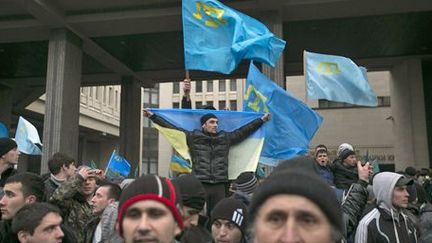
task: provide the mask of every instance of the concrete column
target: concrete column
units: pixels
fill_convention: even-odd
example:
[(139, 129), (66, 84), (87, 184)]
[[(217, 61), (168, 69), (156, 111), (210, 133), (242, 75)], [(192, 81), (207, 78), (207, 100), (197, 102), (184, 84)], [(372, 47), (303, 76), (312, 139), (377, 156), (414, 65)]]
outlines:
[[(280, 38), (283, 39), (283, 25), (281, 13), (282, 12), (274, 10), (272, 11), (266, 11), (262, 12), (262, 19), (270, 31)], [(275, 82), (281, 87), (285, 89), (285, 83), (284, 60), (284, 54), (282, 53), (274, 69), (266, 64), (262, 64), (262, 72), (268, 77)]]
[(395, 170), (403, 170), (407, 166), (414, 166), (417, 168), (428, 167), (429, 163), (429, 157), (427, 137), (425, 108), (421, 59), (409, 59), (398, 65), (393, 67), (391, 71), (391, 81), (390, 85), (391, 103), (391, 110), (393, 118), (394, 147), (395, 157)]
[(63, 152), (77, 159), (78, 153), (79, 123), (79, 108), (80, 90), (82, 57), (82, 41), (77, 36), (65, 29), (53, 29), (50, 34), (49, 43), (47, 73), (46, 94), (46, 109), (44, 121), (43, 138), (43, 154), (42, 159), (41, 172), (44, 173), (48, 171), (47, 165), (47, 161), (50, 156), (56, 152)]
[(124, 77), (122, 81), (121, 88), (120, 123), (120, 154), (126, 158), (131, 163), (131, 170), (130, 177), (133, 177), (136, 169), (141, 167), (142, 155), (142, 112), (141, 91), (141, 87), (137, 81), (130, 77)]
[[(1, 122), (8, 128), (9, 131), (10, 127), (11, 123), (12, 105), (12, 89), (8, 87), (1, 85), (0, 86), (0, 105), (1, 109), (0, 116), (0, 122)], [(10, 132), (10, 130), (9, 132), (9, 136), (11, 136)]]

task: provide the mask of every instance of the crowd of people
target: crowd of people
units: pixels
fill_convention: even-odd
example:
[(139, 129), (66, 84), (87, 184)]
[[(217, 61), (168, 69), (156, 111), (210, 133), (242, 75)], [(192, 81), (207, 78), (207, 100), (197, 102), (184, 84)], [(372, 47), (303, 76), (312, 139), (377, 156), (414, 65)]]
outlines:
[[(9, 138), (0, 138), (0, 242), (42, 243), (63, 242), (95, 243), (102, 242), (156, 242), (167, 243), (178, 242), (257, 243), (295, 242), (314, 243), (346, 242), (365, 243), (379, 242), (400, 243), (432, 243), (432, 189), (429, 169), (418, 170), (408, 166), (405, 171), (373, 173), (371, 163), (358, 161), (355, 150), (351, 144), (344, 143), (339, 146), (335, 160), (330, 161), (326, 145), (318, 145), (311, 155), (298, 157), (280, 162), (266, 178), (257, 178), (255, 171), (245, 171), (232, 181), (228, 180), (228, 153), (231, 146), (240, 142), (271, 118), (268, 113), (233, 132), (218, 131), (218, 117), (210, 112), (200, 118), (202, 128), (191, 132), (185, 131), (192, 160), (192, 173), (170, 178), (149, 174), (123, 180), (119, 183), (108, 181), (101, 170), (79, 165), (75, 159), (60, 152), (51, 156), (47, 162), (50, 173), (43, 175), (26, 172), (17, 173), (16, 167), (20, 153), (14, 140)], [(145, 116), (162, 126), (181, 130), (146, 109)]]

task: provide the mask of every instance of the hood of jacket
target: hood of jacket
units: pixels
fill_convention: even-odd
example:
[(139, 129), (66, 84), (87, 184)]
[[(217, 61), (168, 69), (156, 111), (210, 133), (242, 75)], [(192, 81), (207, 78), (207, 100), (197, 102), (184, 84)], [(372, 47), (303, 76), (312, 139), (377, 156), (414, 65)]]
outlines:
[(392, 203), (393, 195), (394, 188), (397, 182), (402, 176), (402, 175), (396, 173), (388, 172), (383, 172), (376, 175), (373, 180), (373, 191), (375, 195), (377, 202), (377, 204), (379, 207), (389, 211), (393, 210), (394, 211), (399, 211), (394, 208), (394, 207)]

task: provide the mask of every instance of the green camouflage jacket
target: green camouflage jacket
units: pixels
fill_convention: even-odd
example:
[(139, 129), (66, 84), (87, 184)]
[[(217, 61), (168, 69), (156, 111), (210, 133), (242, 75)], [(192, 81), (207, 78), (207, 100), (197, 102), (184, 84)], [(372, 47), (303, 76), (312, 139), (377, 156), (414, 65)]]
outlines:
[(64, 224), (70, 227), (74, 232), (77, 239), (79, 243), (84, 242), (84, 237), (85, 227), (90, 219), (92, 218), (92, 208), (83, 195), (79, 191), (84, 181), (82, 177), (78, 175), (75, 176), (62, 184), (62, 185), (55, 190), (51, 198), (50, 197), (50, 202), (58, 206), (61, 210)]

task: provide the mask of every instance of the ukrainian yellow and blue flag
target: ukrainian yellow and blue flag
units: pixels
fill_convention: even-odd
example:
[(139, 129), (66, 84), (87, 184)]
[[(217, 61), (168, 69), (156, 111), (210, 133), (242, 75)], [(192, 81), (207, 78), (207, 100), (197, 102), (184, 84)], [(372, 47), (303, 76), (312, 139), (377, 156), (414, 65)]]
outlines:
[[(218, 117), (219, 123), (218, 131), (222, 131), (230, 132), (258, 118), (262, 117), (263, 113), (253, 112), (221, 111), (217, 110), (161, 109), (151, 109), (151, 111), (164, 119), (173, 125), (186, 131), (191, 132), (196, 129), (201, 130), (200, 118), (205, 114), (212, 113)], [(242, 142), (231, 147), (229, 153), (229, 158), (228, 175), (229, 179), (235, 179), (241, 172), (248, 171), (255, 171), (258, 163), (264, 141), (264, 125)], [(186, 138), (186, 133), (180, 130), (165, 128), (153, 123), (153, 126), (166, 138), (176, 151), (188, 164), (177, 161), (173, 164), (169, 166), (177, 171), (175, 172), (187, 171), (190, 166), (193, 162), (191, 158)]]

